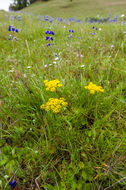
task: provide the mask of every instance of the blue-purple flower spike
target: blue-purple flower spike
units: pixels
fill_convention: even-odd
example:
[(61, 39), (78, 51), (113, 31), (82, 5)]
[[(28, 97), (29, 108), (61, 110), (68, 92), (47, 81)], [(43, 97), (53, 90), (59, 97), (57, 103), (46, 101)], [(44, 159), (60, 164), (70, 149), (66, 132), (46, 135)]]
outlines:
[(13, 33), (15, 30), (15, 28), (12, 28)]
[(8, 31), (11, 31), (11, 27), (13, 26), (9, 25)]
[(50, 37), (50, 40), (53, 41), (53, 37)]
[(48, 29), (45, 33), (45, 34), (49, 34), (49, 33)]
[(47, 47), (50, 47), (51, 45), (52, 44), (47, 44)]
[(13, 190), (16, 186), (16, 181), (15, 180), (11, 180), (13, 181), (9, 182), (9, 185)]
[(56, 34), (52, 31), (51, 32), (52, 32), (52, 35)]
[(45, 40), (49, 40), (49, 37), (47, 35)]
[[(52, 31), (48, 31), (48, 30), (44, 33), (47, 35), (47, 34), (49, 35), (51, 36), (48, 36), (46, 36), (45, 40), (53, 41), (54, 40), (52, 36), (51, 35), (53, 35), (56, 34)], [(47, 47), (51, 47), (49, 46), (53, 45), (51, 42), (47, 44)]]

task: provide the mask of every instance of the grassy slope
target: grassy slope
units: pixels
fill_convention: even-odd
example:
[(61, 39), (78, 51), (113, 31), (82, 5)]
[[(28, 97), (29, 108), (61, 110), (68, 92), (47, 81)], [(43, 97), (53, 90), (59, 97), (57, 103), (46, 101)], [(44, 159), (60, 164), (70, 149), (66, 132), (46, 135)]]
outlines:
[[(74, 23), (64, 25), (63, 23), (40, 23), (36, 17), (23, 16), (21, 22), (15, 21), (5, 20), (3, 13), (0, 17), (2, 25), (0, 35), (0, 47), (1, 51), (0, 56), (0, 134), (1, 157), (0, 168), (0, 178), (2, 185), (1, 189), (9, 190), (5, 176), (8, 175), (8, 180), (14, 176), (21, 190), (33, 189), (56, 190), (102, 190), (126, 176), (125, 150), (126, 138), (125, 132), (126, 128), (126, 87), (125, 83), (126, 77), (126, 51), (125, 34), (126, 30), (125, 26), (118, 23), (95, 25), (97, 28), (101, 27), (101, 31), (96, 31), (96, 35), (91, 35), (93, 25)], [(40, 110), (40, 105), (46, 102), (51, 97), (64, 97), (68, 103), (67, 109), (56, 115), (51, 112), (47, 113), (44, 111)], [(55, 93), (45, 91), (44, 79), (52, 80), (58, 78), (64, 86)], [(7, 29), (9, 24), (13, 24), (17, 28), (21, 28), (21, 32), (16, 35), (19, 40), (15, 44), (8, 40), (9, 33)], [(106, 92), (92, 95), (83, 87), (91, 82), (103, 87)], [(47, 48), (45, 38), (45, 31), (49, 28), (55, 32), (54, 41), (54, 46)], [(121, 190), (126, 188), (126, 181), (124, 180), (115, 185), (111, 190)], [(67, 39), (68, 29), (74, 29), (73, 38)], [(54, 64), (56, 52), (58, 55), (58, 61)], [(81, 36), (81, 39), (76, 38)]]
[(96, 16), (98, 14), (102, 14), (102, 15), (111, 13), (114, 14), (120, 14), (125, 13), (126, 7), (126, 1), (124, 0), (83, 0), (73, 0), (73, 2), (71, 2), (68, 0), (50, 0), (52, 1), (44, 2), (39, 2), (39, 1), (24, 9), (23, 11), (35, 13), (36, 14), (56, 16), (62, 16), (66, 17), (70, 16), (77, 17)]

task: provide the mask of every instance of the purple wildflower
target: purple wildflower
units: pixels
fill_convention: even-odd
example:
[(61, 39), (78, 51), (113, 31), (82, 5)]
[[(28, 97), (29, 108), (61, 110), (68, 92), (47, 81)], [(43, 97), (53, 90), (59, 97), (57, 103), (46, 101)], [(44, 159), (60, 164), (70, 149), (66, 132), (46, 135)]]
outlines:
[(11, 27), (13, 26), (9, 25), (8, 31), (11, 31)]
[(15, 180), (11, 180), (13, 181), (9, 182), (9, 185), (13, 190), (16, 186), (16, 181)]
[(12, 28), (13, 33), (15, 30), (15, 28)]
[(49, 40), (50, 39), (47, 35), (45, 40)]
[(53, 37), (50, 37), (50, 40), (53, 41)]
[(47, 44), (47, 47), (50, 47), (51, 45), (52, 44)]
[(45, 33), (45, 34), (49, 34), (49, 33), (48, 29)]

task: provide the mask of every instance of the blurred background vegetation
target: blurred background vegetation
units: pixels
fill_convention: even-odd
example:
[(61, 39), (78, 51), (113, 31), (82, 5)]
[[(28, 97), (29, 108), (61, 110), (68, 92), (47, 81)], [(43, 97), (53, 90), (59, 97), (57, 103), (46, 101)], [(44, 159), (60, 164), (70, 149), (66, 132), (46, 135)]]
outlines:
[(12, 4), (10, 5), (10, 9), (16, 11), (20, 10), (23, 12), (27, 12), (32, 13), (36, 15), (47, 15), (57, 17), (78, 17), (83, 18), (88, 16), (89, 17), (93, 17), (97, 15), (102, 15), (102, 17), (103, 17), (110, 14), (117, 16), (121, 14), (124, 14), (126, 9), (126, 0), (120, 0), (122, 1), (116, 0), (70, 0), (14, 0)]

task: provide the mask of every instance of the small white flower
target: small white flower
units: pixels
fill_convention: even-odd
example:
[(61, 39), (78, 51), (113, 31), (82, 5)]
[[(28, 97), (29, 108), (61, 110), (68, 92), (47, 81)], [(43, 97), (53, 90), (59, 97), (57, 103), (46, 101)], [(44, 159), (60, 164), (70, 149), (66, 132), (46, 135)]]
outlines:
[(49, 64), (49, 66), (52, 66), (52, 64)]
[(52, 62), (55, 64), (56, 64), (56, 61)]
[(30, 66), (26, 67), (29, 69), (32, 67)]
[(14, 71), (14, 69), (9, 70), (11, 71), (7, 71), (13, 73)]
[(113, 46), (115, 45), (111, 45), (111, 48), (115, 47)]
[(37, 154), (38, 152), (36, 149), (35, 153)]
[(66, 26), (63, 27), (66, 28)]
[(123, 14), (119, 17), (123, 18), (125, 15)]
[(99, 28), (99, 32), (100, 31), (103, 29)]
[(85, 65), (81, 65), (81, 68), (85, 67)]
[(4, 176), (5, 180), (6, 179), (10, 177), (7, 175)]
[(55, 60), (58, 60), (60, 58), (56, 57)]

